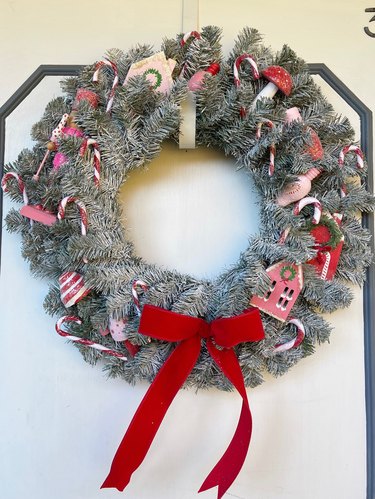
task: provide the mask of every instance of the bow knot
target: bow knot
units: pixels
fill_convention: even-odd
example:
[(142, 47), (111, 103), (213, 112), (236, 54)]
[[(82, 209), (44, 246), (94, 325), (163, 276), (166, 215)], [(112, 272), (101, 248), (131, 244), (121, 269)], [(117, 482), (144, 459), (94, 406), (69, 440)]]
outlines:
[(205, 320), (201, 319), (201, 321), (199, 325), (198, 334), (202, 339), (207, 339), (211, 337), (212, 335), (211, 327), (211, 323), (206, 322)]

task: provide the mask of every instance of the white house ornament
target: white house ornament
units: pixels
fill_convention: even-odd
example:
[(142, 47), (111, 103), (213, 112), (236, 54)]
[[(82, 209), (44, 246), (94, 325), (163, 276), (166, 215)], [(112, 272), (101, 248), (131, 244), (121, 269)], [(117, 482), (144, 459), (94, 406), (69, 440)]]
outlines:
[[(246, 389), (262, 383), (264, 370), (277, 377), (314, 350), (315, 345), (328, 340), (332, 328), (321, 314), (349, 306), (351, 300), (350, 283), (363, 283), (365, 270), (371, 262), (368, 231), (358, 222), (357, 211), (368, 212), (374, 210), (374, 199), (364, 187), (348, 181), (348, 177), (365, 178), (367, 166), (348, 121), (327, 112), (326, 102), (302, 60), (286, 45), (276, 54), (262, 45), (258, 31), (250, 28), (243, 29), (230, 56), (223, 58), (219, 28), (210, 26), (165, 40), (156, 54), (150, 46), (140, 45), (129, 51), (110, 50), (104, 58), (63, 82), (64, 97), (53, 99), (32, 132), (36, 145), (5, 168), (2, 187), (15, 201), (22, 202), (26, 216), (42, 206), (42, 214), (52, 214), (55, 223), (45, 225), (41, 219), (33, 221), (13, 207), (5, 218), (8, 230), (21, 234), (24, 254), (35, 272), (52, 281), (44, 305), (47, 312), (58, 317), (55, 331), (75, 344), (91, 364), (101, 360), (109, 377), (120, 377), (131, 384), (141, 379), (152, 383), (115, 456), (110, 473), (102, 486), (123, 490), (143, 460), (172, 400), (185, 383), (200, 388), (237, 389), (242, 405), (239, 423), (227, 450), (202, 485), (201, 491), (218, 485), (218, 498), (222, 497), (234, 481), (245, 460), (252, 432), (251, 414)], [(236, 159), (237, 165), (252, 175), (260, 201), (262, 215), (258, 234), (252, 237), (237, 262), (210, 281), (152, 265), (140, 258), (129, 240), (120, 216), (118, 189), (134, 170), (143, 168), (159, 154), (166, 139), (177, 140), (180, 130), (180, 108), (190, 85), (196, 100), (196, 144), (201, 147), (213, 147)], [(323, 230), (324, 212), (342, 214), (341, 226), (333, 214), (339, 232), (345, 235), (345, 245), (338, 259), (341, 237), (336, 246), (327, 243)], [(309, 117), (301, 127), (285, 124), (286, 110), (298, 108), (301, 116)], [(298, 179), (298, 199), (285, 186), (287, 177)], [(330, 261), (326, 271), (318, 269), (318, 259), (330, 252)], [(313, 206), (313, 228), (306, 221)], [(323, 277), (331, 280), (322, 293)], [(355, 269), (347, 265), (350, 260), (356, 261)], [(281, 196), (288, 196), (288, 203), (280, 202)], [(289, 231), (282, 245), (277, 241)], [(228, 191), (227, 201), (237, 194)], [(345, 187), (344, 198), (337, 192)], [(309, 132), (311, 150), (306, 146)], [(322, 227), (317, 225), (323, 212)]]

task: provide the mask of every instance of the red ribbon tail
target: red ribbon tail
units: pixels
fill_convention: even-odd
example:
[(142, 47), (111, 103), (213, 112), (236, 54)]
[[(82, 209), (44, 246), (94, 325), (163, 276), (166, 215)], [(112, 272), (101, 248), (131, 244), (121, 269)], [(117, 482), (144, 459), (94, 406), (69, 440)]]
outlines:
[(144, 459), (165, 415), (175, 396), (187, 378), (194, 366), (199, 355), (201, 345), (199, 336), (194, 336), (181, 342), (170, 355), (160, 370), (150, 386), (136, 412), (114, 457), (109, 474), (100, 488), (116, 488), (122, 492), (128, 484), (134, 471), (138, 468)]
[(213, 487), (218, 486), (218, 499), (222, 497), (236, 478), (240, 471), (245, 460), (251, 439), (252, 427), (252, 418), (241, 369), (239, 365), (237, 357), (232, 349), (222, 350), (218, 350), (209, 339), (207, 345), (209, 352), (224, 374), (232, 383), (241, 395), (243, 400), (241, 412), (237, 428), (227, 449), (221, 458), (207, 477), (199, 490), (200, 493)]

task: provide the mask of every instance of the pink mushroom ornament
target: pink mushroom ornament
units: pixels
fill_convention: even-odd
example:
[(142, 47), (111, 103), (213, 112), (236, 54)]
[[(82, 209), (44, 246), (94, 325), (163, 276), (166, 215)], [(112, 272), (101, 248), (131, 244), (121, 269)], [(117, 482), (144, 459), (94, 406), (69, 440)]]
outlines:
[(292, 90), (293, 86), (291, 75), (283, 67), (275, 65), (277, 66), (270, 66), (261, 72), (261, 76), (269, 82), (261, 91), (256, 97), (251, 106), (253, 109), (255, 106), (257, 101), (261, 99), (272, 99), (278, 91), (281, 91), (284, 95), (289, 96)]

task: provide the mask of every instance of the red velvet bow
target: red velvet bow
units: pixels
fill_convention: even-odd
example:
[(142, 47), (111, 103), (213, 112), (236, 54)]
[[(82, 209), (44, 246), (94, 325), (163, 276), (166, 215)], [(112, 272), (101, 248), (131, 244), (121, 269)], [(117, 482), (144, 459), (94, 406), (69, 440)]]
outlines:
[(114, 487), (121, 491), (127, 486), (133, 473), (141, 464), (172, 401), (194, 367), (200, 354), (202, 338), (206, 340), (207, 348), (212, 358), (238, 391), (243, 399), (240, 417), (235, 433), (226, 451), (205, 480), (199, 492), (218, 486), (218, 498), (220, 499), (233, 482), (240, 471), (244, 462), (250, 442), (252, 429), (252, 419), (241, 369), (232, 347), (243, 342), (258, 341), (264, 338), (264, 332), (258, 308), (252, 308), (237, 316), (229, 318), (221, 318), (208, 323), (202, 319), (176, 313), (150, 305), (145, 305), (141, 316), (139, 332), (155, 339), (179, 343), (162, 366), (139, 406), (114, 457), (109, 475), (103, 483), (102, 488)]

